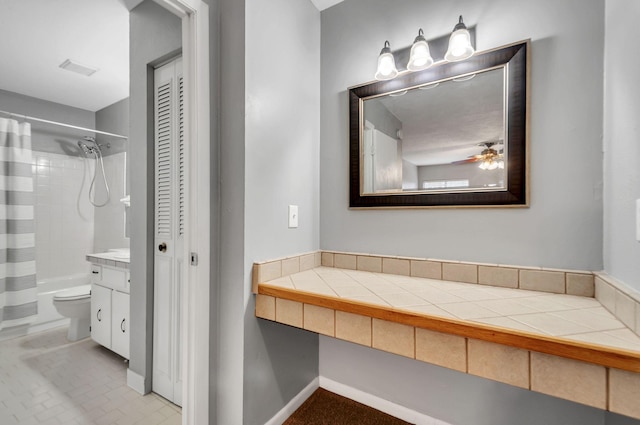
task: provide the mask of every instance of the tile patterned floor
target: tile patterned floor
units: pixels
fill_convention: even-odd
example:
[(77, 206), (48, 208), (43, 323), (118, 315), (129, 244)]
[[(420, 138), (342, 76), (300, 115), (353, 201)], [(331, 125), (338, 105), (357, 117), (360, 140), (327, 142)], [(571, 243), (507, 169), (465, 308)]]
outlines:
[(139, 424), (150, 425), (155, 424), (176, 425), (181, 423), (181, 409), (159, 396), (152, 394), (141, 396), (126, 385), (126, 364), (122, 358), (94, 342), (89, 338), (76, 342), (69, 342), (66, 338), (67, 328), (63, 327), (40, 333), (0, 342), (0, 425), (27, 424), (68, 425), (103, 424), (126, 425)]
[(430, 315), (472, 321), (539, 334), (559, 337), (636, 351), (640, 351), (640, 337), (626, 327), (593, 298), (453, 282), (396, 275), (322, 267), (266, 282), (268, 284), (336, 297), (419, 312)]

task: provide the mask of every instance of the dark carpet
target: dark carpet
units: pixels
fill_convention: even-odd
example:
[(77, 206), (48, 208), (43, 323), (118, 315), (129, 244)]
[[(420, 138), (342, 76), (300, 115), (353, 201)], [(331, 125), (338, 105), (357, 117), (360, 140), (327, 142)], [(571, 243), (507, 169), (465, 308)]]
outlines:
[(372, 408), (344, 397), (338, 395), (321, 388), (319, 388), (285, 421), (283, 425), (400, 425), (410, 425), (409, 423), (396, 418)]

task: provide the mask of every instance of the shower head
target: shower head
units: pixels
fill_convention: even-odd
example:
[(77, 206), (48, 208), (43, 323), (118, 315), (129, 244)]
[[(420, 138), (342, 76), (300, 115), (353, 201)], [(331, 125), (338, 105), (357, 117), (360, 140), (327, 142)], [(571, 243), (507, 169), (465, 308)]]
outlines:
[[(77, 142), (78, 146), (81, 148), (85, 155), (91, 154), (95, 154), (96, 152), (100, 152), (100, 145), (97, 144), (95, 138), (87, 136), (85, 136), (82, 140)], [(89, 144), (93, 144), (95, 146), (89, 146)]]
[(89, 154), (93, 152), (93, 148), (90, 148), (85, 141), (78, 141), (78, 146), (81, 148), (85, 155)]

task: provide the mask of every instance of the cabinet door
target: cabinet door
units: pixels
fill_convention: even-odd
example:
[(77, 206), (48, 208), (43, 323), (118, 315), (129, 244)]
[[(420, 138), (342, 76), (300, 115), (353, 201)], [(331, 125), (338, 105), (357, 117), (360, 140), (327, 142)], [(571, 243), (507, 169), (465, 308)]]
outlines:
[(111, 297), (112, 290), (95, 284), (91, 288), (91, 335), (93, 340), (102, 345), (108, 348), (111, 348)]
[(111, 350), (129, 360), (129, 305), (129, 295), (118, 291), (113, 291), (112, 296), (112, 341)]

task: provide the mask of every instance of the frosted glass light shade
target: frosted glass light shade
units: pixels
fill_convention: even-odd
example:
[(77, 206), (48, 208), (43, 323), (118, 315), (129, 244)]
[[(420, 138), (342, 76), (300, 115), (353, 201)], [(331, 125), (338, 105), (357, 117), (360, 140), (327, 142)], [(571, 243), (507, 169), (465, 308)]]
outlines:
[(377, 70), (375, 74), (375, 80), (389, 80), (397, 76), (398, 72), (396, 68), (394, 56), (391, 52), (389, 43), (390, 42), (386, 41), (384, 46), (380, 53), (378, 59), (378, 63)]
[(434, 62), (431, 56), (429, 47), (427, 42), (423, 35), (422, 29), (421, 28), (411, 48), (409, 63), (408, 61), (407, 69), (411, 71), (417, 71), (429, 68)]
[(472, 56), (476, 52), (472, 46), (469, 32), (463, 22), (462, 16), (459, 17), (459, 23), (454, 28), (449, 41), (448, 49), (445, 55), (445, 60), (450, 62), (463, 60)]

